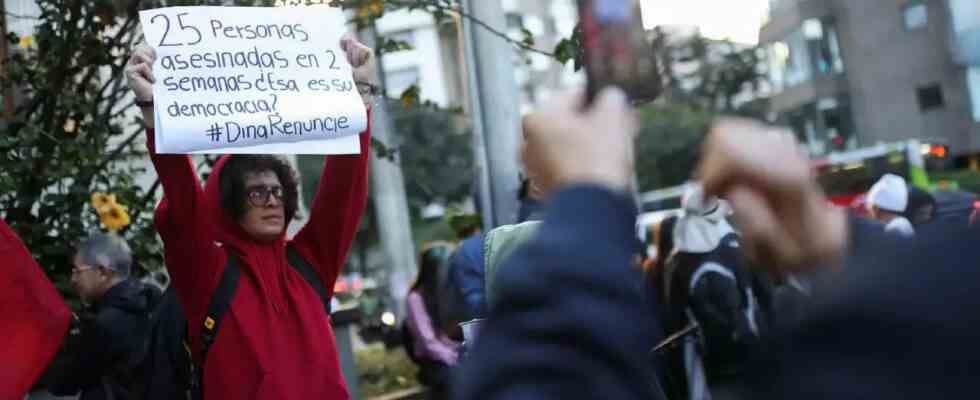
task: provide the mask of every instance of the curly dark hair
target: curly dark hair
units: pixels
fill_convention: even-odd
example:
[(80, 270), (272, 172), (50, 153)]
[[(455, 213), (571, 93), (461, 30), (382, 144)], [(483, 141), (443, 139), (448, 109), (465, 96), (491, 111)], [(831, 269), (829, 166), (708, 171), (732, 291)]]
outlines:
[(219, 182), (221, 207), (237, 222), (248, 210), (248, 204), (245, 183), (247, 175), (270, 171), (277, 175), (283, 189), (283, 203), (285, 210), (286, 222), (292, 220), (298, 208), (298, 179), (295, 170), (283, 159), (269, 155), (233, 155), (224, 163)]

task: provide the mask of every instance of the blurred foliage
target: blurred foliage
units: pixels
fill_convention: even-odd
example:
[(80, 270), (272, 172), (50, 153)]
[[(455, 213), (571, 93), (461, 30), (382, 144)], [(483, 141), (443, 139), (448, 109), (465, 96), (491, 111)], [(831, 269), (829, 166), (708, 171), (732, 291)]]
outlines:
[(980, 193), (980, 171), (978, 171), (967, 169), (961, 169), (955, 170), (933, 172), (929, 173), (932, 183), (937, 184), (941, 181), (955, 182), (960, 190), (976, 193)]
[(435, 202), (446, 204), (462, 202), (469, 196), (474, 178), (474, 163), (472, 149), (472, 137), (457, 112), (422, 106), (407, 105), (403, 102), (389, 102), (388, 108), (392, 121), (396, 151), (403, 170), (409, 203), (414, 215), (424, 207)]
[(412, 362), (401, 347), (390, 349), (386, 349), (382, 344), (374, 344), (355, 352), (355, 361), (357, 368), (360, 387), (360, 394), (362, 398), (369, 398), (401, 390), (409, 389), (421, 386), (417, 379), (418, 367)]
[(740, 45), (727, 41), (711, 40), (697, 34), (687, 37), (672, 37), (659, 27), (649, 32), (649, 43), (659, 62), (665, 83), (665, 91), (660, 99), (639, 109), (641, 129), (637, 139), (637, 172), (641, 192), (681, 184), (690, 179), (697, 162), (700, 145), (712, 121), (719, 116), (735, 116), (763, 119), (769, 104), (760, 95), (761, 86), (764, 81), (761, 52), (756, 46)]
[(713, 118), (713, 113), (684, 103), (653, 103), (645, 106), (639, 110), (641, 129), (637, 137), (636, 164), (640, 190), (645, 191), (682, 184), (689, 179), (695, 166), (701, 141)]
[(5, 98), (12, 98), (15, 108), (5, 113), (0, 142), (0, 214), (18, 233), (59, 289), (65, 292), (70, 274), (70, 255), (73, 243), (100, 228), (96, 210), (88, 205), (92, 192), (115, 193), (119, 203), (129, 208), (132, 224), (118, 232), (129, 241), (139, 266), (146, 271), (161, 266), (161, 248), (150, 222), (153, 198), (152, 191), (137, 186), (134, 177), (145, 171), (130, 161), (145, 154), (133, 143), (142, 134), (141, 123), (121, 119), (132, 104), (124, 84), (122, 71), (126, 55), (137, 39), (139, 2), (129, 2), (123, 8), (113, 1), (36, 0), (41, 11), (33, 34), (27, 40), (10, 33), (5, 39), (12, 50), (5, 61), (6, 73), (1, 80)]

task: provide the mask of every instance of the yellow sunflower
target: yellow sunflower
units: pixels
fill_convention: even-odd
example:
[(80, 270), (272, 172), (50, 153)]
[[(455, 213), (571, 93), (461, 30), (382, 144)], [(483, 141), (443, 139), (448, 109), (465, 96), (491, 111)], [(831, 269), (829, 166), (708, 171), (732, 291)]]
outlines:
[(376, 17), (381, 15), (384, 11), (384, 3), (380, 0), (372, 0), (371, 2), (360, 7), (357, 13), (359, 18), (363, 18)]
[(35, 42), (33, 35), (25, 35), (20, 37), (19, 43), (19, 47), (26, 50), (27, 49), (33, 46)]
[(108, 212), (111, 207), (117, 205), (116, 198), (115, 194), (109, 194), (100, 192), (96, 192), (91, 195), (91, 203), (93, 207), (101, 214)]
[(113, 232), (116, 232), (130, 224), (130, 217), (125, 207), (117, 204), (112, 204), (104, 213), (100, 211), (100, 218), (103, 225), (109, 230)]

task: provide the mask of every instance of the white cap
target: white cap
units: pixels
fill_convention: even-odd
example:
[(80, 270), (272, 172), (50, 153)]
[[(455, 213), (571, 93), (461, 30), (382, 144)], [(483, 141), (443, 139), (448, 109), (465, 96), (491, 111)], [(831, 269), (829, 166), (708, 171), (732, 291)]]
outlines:
[(902, 177), (891, 174), (885, 174), (871, 188), (868, 195), (868, 204), (873, 205), (888, 211), (900, 213), (905, 211), (908, 203), (908, 190), (906, 182)]

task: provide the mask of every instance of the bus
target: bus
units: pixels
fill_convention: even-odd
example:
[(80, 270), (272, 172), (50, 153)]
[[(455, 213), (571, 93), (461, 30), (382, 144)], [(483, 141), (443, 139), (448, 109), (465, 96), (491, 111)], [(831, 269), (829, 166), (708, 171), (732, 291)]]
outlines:
[[(912, 139), (904, 141), (891, 143), (884, 143), (851, 151), (832, 153), (824, 157), (811, 160), (811, 165), (819, 183), (832, 203), (847, 207), (856, 199), (867, 192), (873, 184), (885, 174), (890, 173), (903, 177), (909, 184), (931, 191), (938, 189), (956, 189), (956, 182), (935, 182), (930, 179), (929, 173), (944, 169), (949, 159), (949, 146), (940, 141), (923, 141)], [(681, 199), (687, 188), (693, 183), (689, 182), (680, 185), (646, 192), (639, 195), (643, 213), (656, 213), (658, 217), (647, 217), (655, 221), (666, 212), (672, 214), (677, 212), (681, 207)]]
[(947, 164), (949, 154), (947, 145), (941, 142), (926, 142), (913, 139), (900, 142), (879, 144), (857, 150), (835, 153), (810, 161), (818, 181), (830, 201), (834, 204), (847, 207), (852, 205), (854, 201), (867, 192), (880, 177), (887, 173), (901, 176), (910, 184), (926, 190), (933, 190), (940, 186), (944, 188), (955, 188), (955, 182), (945, 182), (941, 184), (930, 180), (929, 172), (940, 170)]

